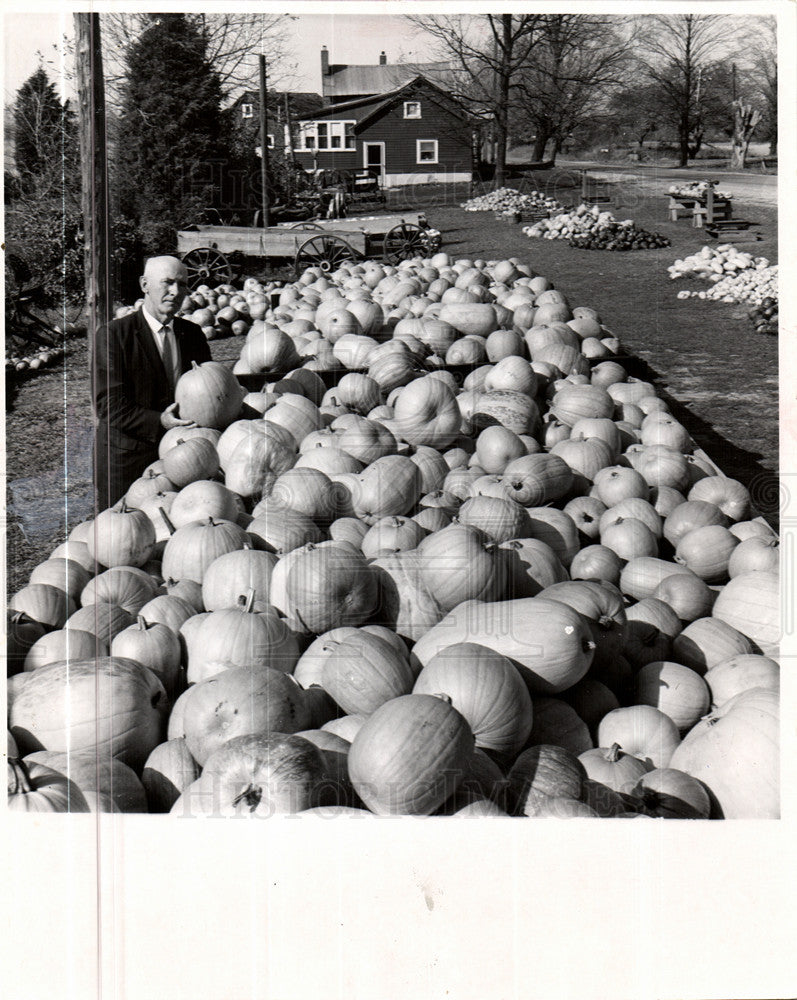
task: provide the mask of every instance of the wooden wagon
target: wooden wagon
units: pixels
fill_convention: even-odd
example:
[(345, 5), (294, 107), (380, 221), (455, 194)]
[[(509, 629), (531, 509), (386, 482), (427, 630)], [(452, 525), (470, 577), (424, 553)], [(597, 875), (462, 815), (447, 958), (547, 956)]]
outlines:
[(218, 284), (232, 281), (237, 271), (249, 260), (293, 262), (297, 274), (313, 265), (326, 272), (334, 271), (343, 261), (380, 259), (393, 264), (423, 253), (428, 246), (423, 232), (429, 227), (424, 213), (405, 213), (401, 215), (384, 215), (356, 218), (304, 221), (263, 228), (197, 225), (178, 232), (177, 252), (188, 268), (189, 284), (193, 289), (200, 284)]

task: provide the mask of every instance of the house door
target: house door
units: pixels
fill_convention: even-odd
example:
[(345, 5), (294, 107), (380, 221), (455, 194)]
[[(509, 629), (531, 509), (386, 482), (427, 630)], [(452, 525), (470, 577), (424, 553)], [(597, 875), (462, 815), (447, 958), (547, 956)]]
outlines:
[(365, 142), (363, 146), (364, 152), (364, 166), (373, 174), (379, 178), (380, 184), (384, 182), (385, 166), (385, 142)]

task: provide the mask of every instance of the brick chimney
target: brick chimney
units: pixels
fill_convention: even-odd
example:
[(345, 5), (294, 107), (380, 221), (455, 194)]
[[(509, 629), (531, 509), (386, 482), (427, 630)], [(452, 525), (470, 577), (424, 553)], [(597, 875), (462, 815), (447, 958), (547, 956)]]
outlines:
[(379, 65), (386, 65), (387, 61), (386, 56), (386, 54), (383, 50), (380, 54), (379, 61)]
[(329, 76), (329, 54), (326, 46), (322, 46), (321, 51), (321, 68), (322, 78)]

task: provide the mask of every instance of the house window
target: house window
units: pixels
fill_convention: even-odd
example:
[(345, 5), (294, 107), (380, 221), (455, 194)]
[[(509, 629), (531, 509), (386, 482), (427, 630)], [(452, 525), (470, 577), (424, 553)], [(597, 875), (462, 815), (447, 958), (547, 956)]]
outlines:
[(354, 128), (356, 121), (326, 121), (304, 122), (300, 123), (299, 128), (300, 141), (296, 152), (301, 152), (308, 149), (316, 149), (320, 151), (336, 150), (347, 151), (354, 151), (356, 147)]
[(243, 103), (241, 106), (242, 118), (249, 119), (253, 117), (253, 104), (249, 103)]
[(403, 106), (404, 110), (403, 115), (404, 119), (421, 119), (421, 104), (417, 101), (411, 101), (409, 102), (404, 102)]
[(416, 160), (417, 164), (438, 163), (438, 140), (424, 139), (416, 140)]

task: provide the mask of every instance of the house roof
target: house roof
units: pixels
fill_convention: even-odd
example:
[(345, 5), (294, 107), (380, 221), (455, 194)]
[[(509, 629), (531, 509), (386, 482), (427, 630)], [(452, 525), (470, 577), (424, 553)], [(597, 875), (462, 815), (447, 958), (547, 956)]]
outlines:
[[(322, 96), (312, 92), (291, 92), (267, 91), (267, 111), (283, 107), (286, 94), (291, 111), (297, 116), (325, 107)], [(239, 107), (243, 104), (250, 104), (259, 108), (259, 91), (245, 91), (238, 96), (231, 107)]]
[(445, 103), (453, 113), (465, 118), (467, 113), (449, 94), (434, 82), (420, 74), (416, 74), (402, 85), (390, 91), (363, 97), (347, 102), (326, 106), (321, 111), (312, 111), (297, 116), (297, 120), (315, 120), (327, 118), (340, 118), (342, 114), (362, 108), (367, 109), (364, 115), (358, 119), (358, 127), (382, 113), (396, 100), (406, 93), (413, 91), (420, 86), (437, 94), (440, 101)]
[(420, 75), (443, 82), (446, 75), (450, 73), (450, 68), (447, 63), (437, 62), (435, 63), (407, 63), (376, 65), (329, 65), (329, 75), (322, 77), (322, 90), (325, 98), (344, 98), (358, 95), (379, 94), (398, 88), (415, 76)]

